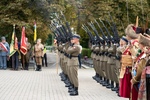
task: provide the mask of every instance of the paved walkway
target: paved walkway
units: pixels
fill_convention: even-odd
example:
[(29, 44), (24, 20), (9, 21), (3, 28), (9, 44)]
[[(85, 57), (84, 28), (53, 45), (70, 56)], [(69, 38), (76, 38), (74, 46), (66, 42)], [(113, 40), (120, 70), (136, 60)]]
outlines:
[[(79, 92), (79, 96), (73, 97), (69, 96), (67, 87), (66, 89), (65, 86), (65, 84), (61, 81), (59, 75), (58, 75), (55, 67), (56, 65), (55, 60), (56, 62), (56, 59), (55, 54), (49, 54), (49, 66), (48, 68), (44, 67), (43, 68), (41, 72), (37, 72), (32, 69), (31, 69), (28, 71), (12, 71), (8, 69), (9, 70), (0, 70), (0, 100), (129, 100), (127, 99), (126, 99), (118, 97), (116, 93), (111, 91), (112, 90), (107, 89), (94, 81), (92, 78), (93, 74), (94, 76), (94, 71), (92, 68), (86, 69), (79, 69), (79, 85), (80, 83)], [(60, 72), (60, 69), (57, 71)]]

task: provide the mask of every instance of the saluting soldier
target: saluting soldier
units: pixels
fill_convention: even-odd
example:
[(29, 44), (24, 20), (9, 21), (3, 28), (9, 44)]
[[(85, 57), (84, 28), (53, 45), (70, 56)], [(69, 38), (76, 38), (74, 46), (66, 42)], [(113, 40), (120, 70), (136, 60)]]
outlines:
[(78, 95), (78, 89), (79, 85), (78, 80), (78, 68), (79, 64), (78, 60), (78, 56), (80, 53), (80, 48), (81, 50), (79, 42), (80, 36), (78, 34), (74, 34), (72, 37), (72, 41), (71, 41), (73, 45), (71, 46), (67, 49), (67, 53), (69, 54), (69, 58), (71, 59), (68, 59), (68, 65), (70, 65), (71, 79), (74, 79), (72, 80), (74, 87), (74, 91), (70, 92), (71, 97), (72, 96), (74, 96)]
[(94, 50), (94, 54), (95, 52), (94, 57), (94, 63), (93, 61), (94, 65), (94, 69), (97, 74), (97, 76), (95, 80), (98, 82), (100, 80), (99, 77), (98, 66), (99, 68), (98, 64), (99, 60), (98, 62), (99, 58), (98, 60), (99, 47), (97, 44)]
[(34, 48), (33, 55), (35, 58), (36, 64), (37, 66), (36, 71), (41, 71), (42, 62), (43, 54), (44, 56), (43, 49), (44, 51), (44, 46), (41, 42), (41, 39), (39, 39), (37, 40), (37, 44), (35, 44)]
[(95, 71), (96, 74), (94, 74), (96, 75), (92, 77), (95, 81), (98, 76), (98, 73), (96, 73), (95, 64), (96, 64), (95, 61), (95, 57), (96, 53), (95, 55), (95, 49), (96, 45), (94, 44), (92, 44), (91, 51), (92, 51), (91, 56), (93, 63), (93, 67)]
[(101, 85), (105, 86), (109, 85), (109, 81), (107, 71), (108, 69), (107, 64), (108, 56), (107, 58), (108, 52), (108, 46), (106, 42), (105, 45), (104, 50), (104, 54), (103, 58), (104, 56), (103, 61), (103, 67), (102, 65), (103, 68), (105, 80), (103, 84)]
[(108, 50), (109, 55), (108, 53), (108, 59), (107, 64), (108, 70), (107, 71), (109, 80), (111, 80), (111, 84), (106, 87), (109, 88), (113, 89), (114, 87), (114, 82), (113, 77), (114, 73), (113, 72), (113, 68), (115, 64), (113, 55), (114, 53), (113, 46), (112, 42), (111, 45)]
[[(102, 74), (101, 72), (103, 79), (100, 83), (101, 84), (103, 84), (101, 85), (105, 84), (106, 78), (105, 77), (104, 66), (105, 68), (104, 61), (105, 49), (105, 43), (101, 46), (100, 50), (101, 48), (101, 58), (100, 63)], [(104, 40), (104, 42), (105, 42), (105, 41)]]

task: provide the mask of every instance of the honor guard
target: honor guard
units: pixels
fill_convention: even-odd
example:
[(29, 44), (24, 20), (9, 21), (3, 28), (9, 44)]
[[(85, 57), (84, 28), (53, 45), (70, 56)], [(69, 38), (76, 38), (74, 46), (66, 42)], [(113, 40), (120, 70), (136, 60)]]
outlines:
[(70, 95), (73, 96), (78, 95), (78, 89), (79, 85), (78, 80), (78, 68), (79, 64), (78, 60), (78, 56), (80, 53), (80, 48), (81, 50), (79, 42), (80, 36), (76, 34), (75, 33), (72, 37), (71, 44), (72, 42), (72, 46), (71, 46), (67, 49), (67, 53), (69, 56), (68, 62), (68, 66), (70, 66), (70, 74), (71, 78), (70, 76), (73, 86), (72, 90), (71, 88), (72, 91), (70, 91)]

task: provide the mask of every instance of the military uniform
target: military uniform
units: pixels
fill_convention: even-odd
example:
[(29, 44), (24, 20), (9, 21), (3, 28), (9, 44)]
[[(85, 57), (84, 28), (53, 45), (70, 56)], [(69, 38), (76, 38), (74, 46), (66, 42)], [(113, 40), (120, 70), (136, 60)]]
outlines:
[(43, 52), (44, 48), (43, 44), (36, 44), (34, 47), (34, 52), (33, 53), (35, 54), (33, 54), (35, 57), (35, 59), (37, 67), (36, 71), (40, 71), (41, 70), (42, 62)]
[(105, 67), (103, 64), (104, 64), (104, 56), (105, 50), (105, 46), (103, 46), (105, 45), (101, 46), (100, 50), (101, 48), (101, 52), (100, 63), (100, 69), (102, 73), (101, 74), (104, 79), (104, 80), (101, 81), (101, 84), (104, 84), (106, 79), (105, 78), (104, 66)]
[[(79, 49), (81, 49), (79, 44), (75, 43), (77, 44), (73, 44), (72, 46), (68, 46), (70, 47), (68, 48), (66, 53), (70, 56), (67, 57), (69, 57), (68, 61), (68, 65), (70, 68), (70, 74), (72, 81), (73, 87), (74, 85), (74, 90), (70, 91), (70, 95), (75, 96), (73, 95), (78, 95), (78, 89), (79, 85), (78, 80), (78, 68), (79, 64), (78, 59), (78, 55), (79, 55), (81, 50)], [(73, 34), (73, 40), (75, 38), (79, 39), (80, 37), (80, 36), (75, 34), (74, 36)]]
[(109, 46), (105, 45), (104, 50), (103, 61), (102, 65), (102, 69), (104, 74), (105, 80), (103, 84), (101, 85), (105, 86), (109, 85), (108, 75), (107, 71), (108, 73), (107, 69), (108, 70), (107, 62), (108, 58), (107, 56), (108, 52), (108, 47)]
[(114, 74), (114, 70), (113, 72), (115, 63), (114, 60), (114, 54), (113, 45), (112, 43), (109, 49), (108, 50), (108, 54), (109, 52), (108, 57), (107, 65), (108, 69), (107, 71), (108, 75), (108, 79), (111, 80), (111, 84), (108, 86), (106, 87), (109, 88), (113, 88), (114, 86), (114, 78), (113, 80), (114, 76), (113, 78)]
[(96, 48), (95, 50), (96, 46), (97, 45), (92, 45), (91, 49), (92, 53), (91, 52), (91, 57), (93, 61), (93, 67), (95, 71), (96, 75), (95, 73), (95, 76), (93, 76), (93, 79), (97, 80), (98, 76), (99, 78), (98, 74), (96, 70), (96, 50), (95, 52)]

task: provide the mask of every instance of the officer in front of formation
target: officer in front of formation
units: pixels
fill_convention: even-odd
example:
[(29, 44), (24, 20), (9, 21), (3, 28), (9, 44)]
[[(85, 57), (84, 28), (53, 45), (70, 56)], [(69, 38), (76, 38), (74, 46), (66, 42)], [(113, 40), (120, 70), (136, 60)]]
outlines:
[(69, 47), (66, 52), (67, 52), (69, 58), (68, 61), (68, 65), (70, 68), (69, 69), (70, 73), (69, 76), (70, 74), (70, 79), (72, 82), (73, 88), (69, 89), (71, 90), (70, 93), (71, 96), (75, 96), (78, 95), (78, 89), (79, 85), (78, 80), (78, 68), (79, 64), (78, 60), (78, 56), (80, 53), (80, 48), (81, 50), (79, 42), (80, 36), (78, 34), (74, 34), (72, 37), (71, 44), (73, 45), (69, 46)]

